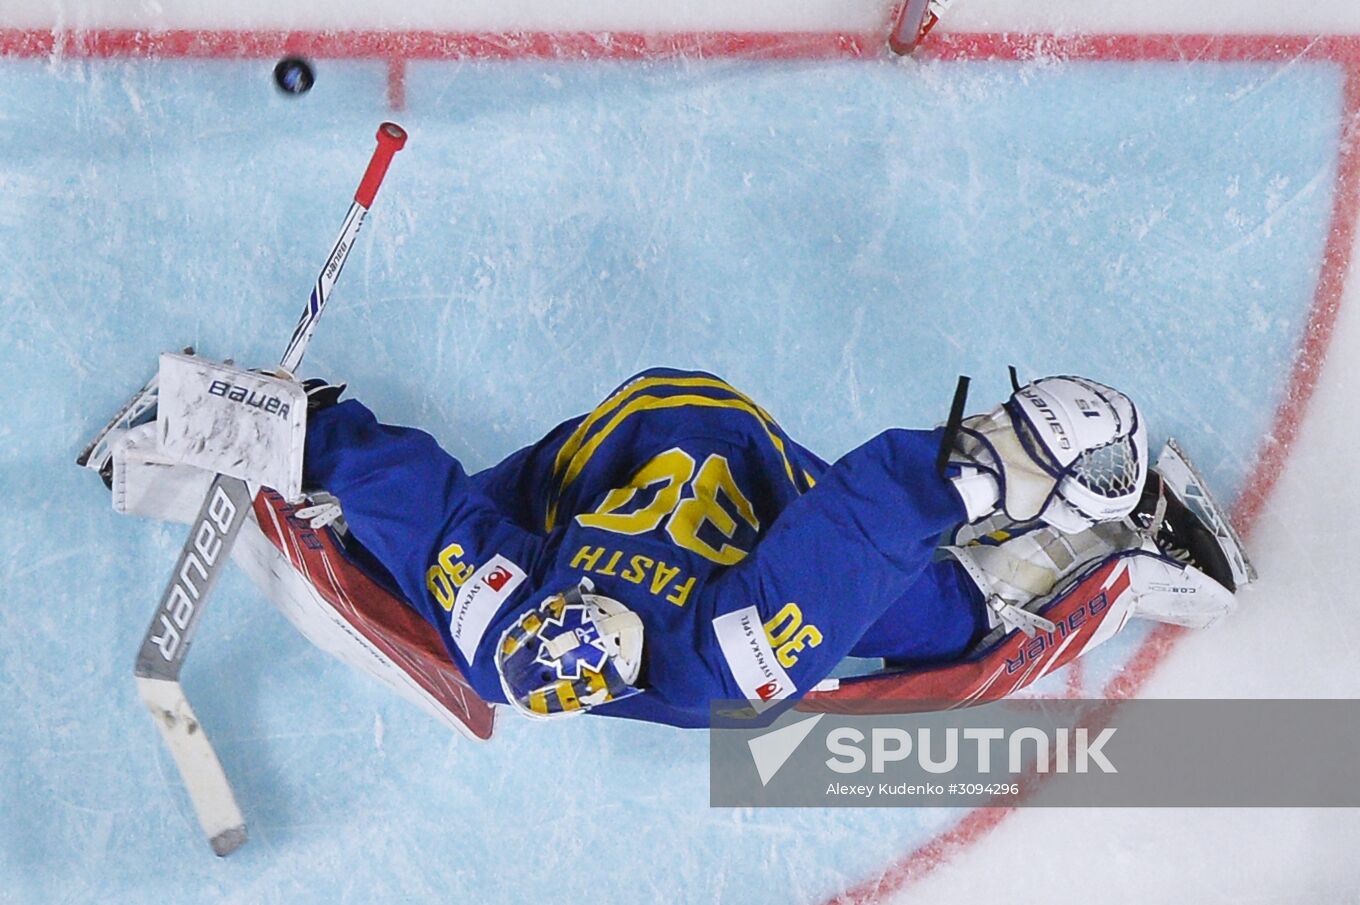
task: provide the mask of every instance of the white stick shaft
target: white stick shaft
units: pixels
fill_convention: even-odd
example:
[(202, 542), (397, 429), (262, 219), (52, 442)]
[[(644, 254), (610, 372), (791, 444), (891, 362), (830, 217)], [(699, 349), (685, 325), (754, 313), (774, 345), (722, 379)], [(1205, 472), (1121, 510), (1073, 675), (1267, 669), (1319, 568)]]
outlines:
[[(246, 842), (246, 828), (223, 769), (177, 680), (209, 593), (232, 548), (252, 500), (246, 483), (220, 474), (214, 480), (183, 549), (171, 579), (139, 651), (135, 672), (140, 692), (175, 759), (201, 823), (216, 854), (227, 855)], [(377, 134), (378, 145), (369, 162), (337, 240), (314, 285), (309, 302), (291, 338), (280, 365), (291, 375), (299, 365), (321, 314), (395, 153), (405, 145), (406, 132), (395, 123), (382, 123)]]
[(178, 681), (138, 677), (138, 690), (176, 763), (200, 823), (217, 856), (226, 856), (245, 843), (247, 836), (243, 817), (218, 759), (188, 702)]
[(385, 122), (379, 128), (376, 135), (377, 144), (359, 185), (339, 236), (315, 284), (307, 306), (300, 319), (281, 361), (281, 368), (290, 374), (296, 373), (325, 304), (349, 254), (367, 213), (374, 201), (393, 157), (405, 144), (407, 137), (405, 130), (395, 123)]
[(291, 374), (295, 374), (300, 365), (307, 347), (333, 288), (353, 247), (368, 210), (356, 200), (351, 205), (339, 235), (313, 287), (308, 303), (299, 320), (280, 363), (281, 368)]

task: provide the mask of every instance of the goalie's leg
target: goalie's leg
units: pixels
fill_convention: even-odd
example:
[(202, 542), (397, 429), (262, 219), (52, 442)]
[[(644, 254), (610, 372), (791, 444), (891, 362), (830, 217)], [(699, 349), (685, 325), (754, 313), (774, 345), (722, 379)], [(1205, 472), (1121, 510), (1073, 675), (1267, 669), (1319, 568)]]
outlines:
[(1052, 624), (1035, 613), (1046, 601), (1093, 566), (1120, 552), (1142, 551), (1134, 575), (1135, 615), (1157, 621), (1193, 627), (1207, 627), (1234, 609), (1237, 584), (1226, 552), (1217, 536), (1154, 470), (1150, 472), (1137, 508), (1126, 520), (1098, 524), (1073, 535), (1039, 523), (1015, 524), (998, 515), (961, 530), (956, 545), (944, 548), (946, 554), (956, 560), (986, 597), (990, 624), (1031, 633), (1054, 630)]

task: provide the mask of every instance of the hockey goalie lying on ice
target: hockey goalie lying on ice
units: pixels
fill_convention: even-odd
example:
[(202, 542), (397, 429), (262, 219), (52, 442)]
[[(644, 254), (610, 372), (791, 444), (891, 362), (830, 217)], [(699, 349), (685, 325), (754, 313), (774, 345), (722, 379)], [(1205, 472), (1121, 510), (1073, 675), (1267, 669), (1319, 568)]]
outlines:
[[(294, 443), (304, 501), (261, 489), (234, 556), (259, 587), (315, 644), (407, 694), (443, 720), (476, 737), (490, 737), (496, 703), (538, 718), (590, 712), (690, 727), (707, 725), (713, 699), (748, 699), (758, 711), (801, 697), (960, 705), (1002, 698), (1090, 650), (1137, 617), (1205, 627), (1232, 609), (1236, 590), (1254, 577), (1235, 534), (1189, 462), (1171, 442), (1151, 469), (1142, 414), (1126, 395), (1088, 379), (1050, 376), (1019, 388), (997, 409), (936, 430), (887, 430), (829, 465), (790, 438), (758, 403), (708, 373), (653, 369), (631, 378), (595, 408), (483, 472), (471, 475), (423, 431), (380, 424), (368, 409), (320, 380), (307, 382), (305, 436)], [(190, 521), (211, 476), (169, 453), (238, 441), (229, 422), (170, 427), (154, 380), (95, 443), (88, 465), (103, 472), (119, 512)], [(827, 678), (847, 656), (882, 659), (883, 668), (865, 676)], [(276, 474), (283, 452), (266, 451), (253, 476)]]

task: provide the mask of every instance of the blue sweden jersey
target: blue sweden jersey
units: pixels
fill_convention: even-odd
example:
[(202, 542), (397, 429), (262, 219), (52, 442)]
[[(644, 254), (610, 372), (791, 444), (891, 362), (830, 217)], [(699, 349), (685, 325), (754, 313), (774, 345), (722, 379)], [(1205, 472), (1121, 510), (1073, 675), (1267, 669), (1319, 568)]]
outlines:
[(599, 707), (591, 712), (686, 726), (707, 726), (711, 699), (745, 699), (772, 704), (807, 692), (849, 653), (916, 662), (947, 660), (962, 653), (985, 625), (979, 595), (954, 562), (932, 560), (940, 536), (964, 520), (962, 503), (933, 468), (940, 432), (887, 430), (830, 466), (792, 440), (759, 405), (717, 377), (702, 373), (653, 368), (627, 381), (591, 412), (560, 425), (542, 441), (471, 477), (423, 431), (381, 425), (359, 402), (348, 401), (313, 415), (307, 435), (306, 478), (339, 497), (353, 536), (388, 570), (408, 602), (439, 630), (451, 655), (485, 699), (504, 702), (493, 654), (504, 629), (527, 609), (587, 576), (599, 591), (636, 611), (644, 623), (644, 693)]

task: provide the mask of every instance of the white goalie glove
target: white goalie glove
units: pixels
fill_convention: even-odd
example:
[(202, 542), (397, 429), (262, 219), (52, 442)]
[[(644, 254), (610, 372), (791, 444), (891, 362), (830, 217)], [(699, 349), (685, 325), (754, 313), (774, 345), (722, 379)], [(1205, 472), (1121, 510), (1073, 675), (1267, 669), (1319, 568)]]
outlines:
[(99, 472), (112, 492), (113, 509), (121, 513), (189, 524), (216, 472), (229, 473), (255, 485), (272, 487), (300, 506), (294, 514), (315, 530), (331, 527), (343, 534), (347, 530), (338, 498), (323, 491), (300, 492), (305, 414), (334, 404), (346, 386), (313, 378), (299, 385), (284, 374), (250, 371), (197, 358), (187, 349), (185, 354), (162, 356), (160, 371), (100, 433), (80, 458), (80, 464)]
[[(1096, 523), (1121, 519), (1133, 510), (1139, 499), (1148, 468), (1146, 431), (1134, 403), (1125, 395), (1105, 385), (1080, 377), (1046, 377), (1017, 389), (1006, 403), (989, 413), (963, 420), (950, 462), (965, 470), (965, 481), (955, 483), (968, 486), (967, 471), (972, 468), (996, 480), (999, 506), (1012, 521), (1023, 522), (1039, 519), (1065, 532), (1076, 533)], [(970, 518), (980, 508), (970, 501)]]

